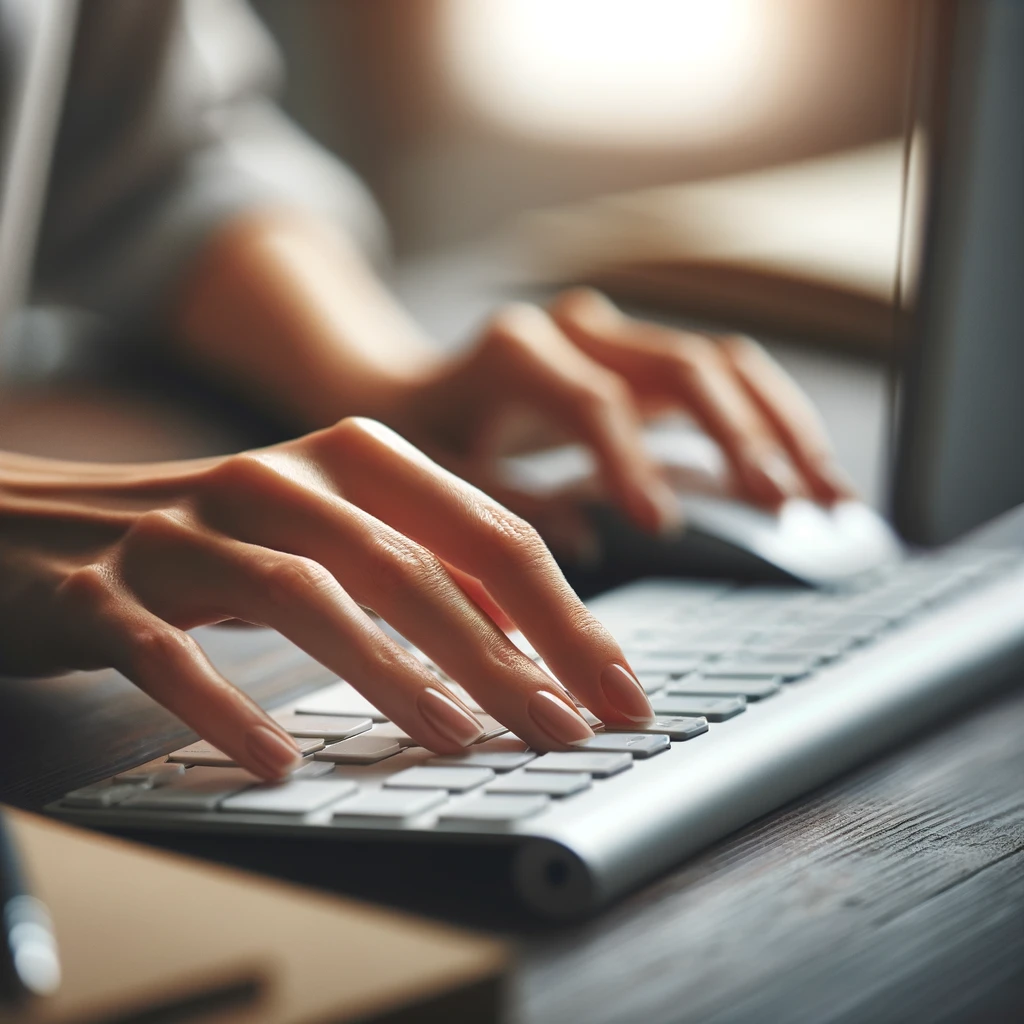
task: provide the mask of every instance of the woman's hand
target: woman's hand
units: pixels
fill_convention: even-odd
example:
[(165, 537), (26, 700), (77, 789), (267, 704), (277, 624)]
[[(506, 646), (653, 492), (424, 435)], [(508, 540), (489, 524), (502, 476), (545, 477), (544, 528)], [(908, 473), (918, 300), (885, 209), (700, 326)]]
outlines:
[(301, 217), (268, 211), (228, 224), (203, 250), (179, 295), (173, 324), (182, 354), (195, 365), (301, 425), (317, 428), (346, 415), (364, 415), (386, 422), (445, 467), (477, 485), (539, 527), (549, 541), (577, 555), (588, 528), (577, 507), (566, 499), (538, 500), (508, 488), (500, 477), (497, 455), (507, 453), (511, 433), (521, 442), (524, 419), (545, 429), (530, 434), (544, 443), (571, 438), (585, 443), (596, 456), (607, 496), (643, 529), (671, 530), (678, 526), (678, 504), (642, 447), (641, 424), (652, 412), (685, 409), (720, 444), (733, 471), (735, 492), (770, 508), (797, 494), (829, 503), (851, 494), (836, 464), (819, 419), (802, 391), (754, 341), (735, 337), (717, 339), (628, 318), (597, 293), (582, 288), (560, 295), (546, 310), (522, 304), (504, 308), (487, 324), (469, 352), (440, 362), (434, 346), (410, 320), (356, 250)]
[(355, 687), (418, 742), (440, 752), (456, 752), (479, 737), (482, 731), (469, 710), (410, 653), (387, 637), (363, 608), (375, 610), (469, 691), (479, 704), (537, 749), (559, 749), (593, 735), (562, 688), (511, 643), (493, 619), (508, 615), (568, 690), (607, 723), (647, 719), (651, 708), (617, 644), (572, 593), (534, 529), (481, 492), (445, 471), (388, 429), (370, 420), (347, 419), (330, 428), (275, 447), (218, 459), (139, 466), (60, 463), (20, 456), (0, 455), (0, 674), (32, 674), (111, 665), (248, 769), (267, 779), (281, 777), (300, 762), (294, 743), (262, 710), (218, 673), (185, 629), (234, 618), (276, 629)]
[(509, 491), (497, 476), (495, 458), (508, 439), (510, 422), (526, 413), (542, 418), (563, 436), (585, 443), (596, 457), (606, 493), (636, 523), (650, 532), (676, 527), (678, 504), (642, 447), (643, 419), (668, 409), (685, 410), (721, 445), (735, 477), (735, 490), (757, 504), (774, 508), (790, 497), (807, 496), (829, 505), (852, 494), (836, 463), (819, 417), (797, 385), (754, 341), (740, 337), (712, 338), (630, 318), (594, 290), (578, 289), (562, 294), (546, 310), (523, 304), (511, 305), (493, 317), (468, 353), (437, 368), (398, 400), (390, 417), (398, 429), (431, 456), (538, 523), (551, 541), (569, 543), (576, 524), (549, 530), (569, 510), (547, 508)]

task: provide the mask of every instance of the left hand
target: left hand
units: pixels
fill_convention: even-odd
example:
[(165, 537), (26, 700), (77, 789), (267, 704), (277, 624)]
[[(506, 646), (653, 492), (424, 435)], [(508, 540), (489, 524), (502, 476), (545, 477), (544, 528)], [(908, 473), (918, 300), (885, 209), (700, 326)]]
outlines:
[(755, 503), (772, 509), (791, 497), (805, 496), (829, 505), (853, 494), (837, 466), (819, 416), (798, 386), (756, 342), (742, 336), (711, 337), (627, 317), (602, 295), (584, 288), (560, 294), (546, 309), (524, 304), (509, 305), (490, 319), (469, 351), (437, 367), (407, 393), (390, 418), (392, 425), (428, 454), (535, 523), (552, 545), (572, 550), (580, 535), (579, 513), (565, 504), (539, 502), (504, 486), (496, 473), (496, 456), (506, 453), (515, 422), (523, 423), (524, 413), (592, 449), (608, 496), (640, 527), (653, 533), (678, 528), (678, 504), (642, 445), (644, 417), (673, 408), (688, 412), (723, 449), (734, 476), (735, 490)]

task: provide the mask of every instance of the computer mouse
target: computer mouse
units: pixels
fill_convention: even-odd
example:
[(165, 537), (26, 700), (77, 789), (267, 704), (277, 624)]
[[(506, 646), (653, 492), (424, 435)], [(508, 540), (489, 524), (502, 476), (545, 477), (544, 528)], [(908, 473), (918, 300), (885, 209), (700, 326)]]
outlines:
[[(649, 452), (660, 464), (679, 499), (686, 525), (679, 537), (661, 538), (642, 532), (605, 501), (584, 501), (601, 549), (600, 575), (616, 580), (646, 575), (686, 575), (750, 581), (796, 581), (813, 586), (834, 586), (903, 557), (902, 543), (882, 516), (861, 501), (845, 501), (827, 509), (806, 499), (791, 499), (775, 512), (756, 507), (735, 495), (721, 450), (712, 440), (687, 423), (673, 420), (649, 428), (644, 437)], [(584, 495), (593, 490), (594, 461), (582, 446), (570, 445), (506, 459), (505, 474), (507, 481), (534, 494), (573, 493)]]

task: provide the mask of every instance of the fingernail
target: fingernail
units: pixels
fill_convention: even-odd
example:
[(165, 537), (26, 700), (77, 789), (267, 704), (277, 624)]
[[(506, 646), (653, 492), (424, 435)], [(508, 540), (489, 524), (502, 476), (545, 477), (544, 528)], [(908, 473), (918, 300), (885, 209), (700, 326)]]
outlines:
[(257, 725), (250, 730), (246, 738), (246, 744), (249, 754), (265, 769), (267, 774), (275, 778), (283, 777), (302, 764), (302, 756), (293, 742), (287, 737), (264, 725)]
[(473, 716), (463, 710), (449, 697), (437, 689), (429, 687), (420, 692), (417, 702), (418, 709), (426, 721), (444, 737), (462, 746), (467, 746), (477, 741), (484, 733), (482, 726)]
[(799, 496), (803, 491), (792, 465), (785, 457), (778, 453), (770, 453), (761, 459), (756, 468), (771, 489), (784, 498)]
[(682, 507), (679, 497), (664, 481), (657, 478), (648, 489), (648, 495), (651, 500), (656, 512), (659, 534), (666, 539), (676, 538), (682, 534), (683, 528), (683, 518)]
[(855, 499), (857, 495), (856, 489), (851, 479), (843, 468), (833, 461), (828, 461), (818, 469), (821, 474), (837, 494), (837, 500), (846, 500)]
[(654, 717), (653, 710), (645, 692), (631, 672), (622, 665), (612, 664), (603, 671), (600, 680), (603, 693), (610, 704), (623, 715), (633, 721), (648, 721)]
[(566, 703), (550, 692), (538, 690), (530, 697), (527, 707), (529, 716), (537, 726), (557, 743), (571, 745), (585, 741), (593, 737), (593, 731), (576, 711), (570, 708)]

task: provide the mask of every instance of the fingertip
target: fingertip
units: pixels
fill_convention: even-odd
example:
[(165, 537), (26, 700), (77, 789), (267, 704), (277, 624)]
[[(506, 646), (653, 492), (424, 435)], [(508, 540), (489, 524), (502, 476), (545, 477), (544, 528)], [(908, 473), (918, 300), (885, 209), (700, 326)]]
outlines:
[(289, 735), (267, 725), (260, 724), (250, 728), (245, 737), (245, 747), (249, 768), (256, 774), (269, 781), (277, 781), (286, 777), (302, 764), (303, 758), (294, 741)]
[(745, 467), (744, 478), (755, 501), (775, 510), (791, 498), (807, 497), (807, 491), (801, 482), (793, 465), (785, 456), (778, 452), (770, 452), (752, 461)]
[(817, 477), (823, 482), (829, 493), (829, 504), (836, 504), (846, 501), (854, 501), (859, 500), (859, 495), (852, 481), (845, 471), (833, 460), (816, 467)]

